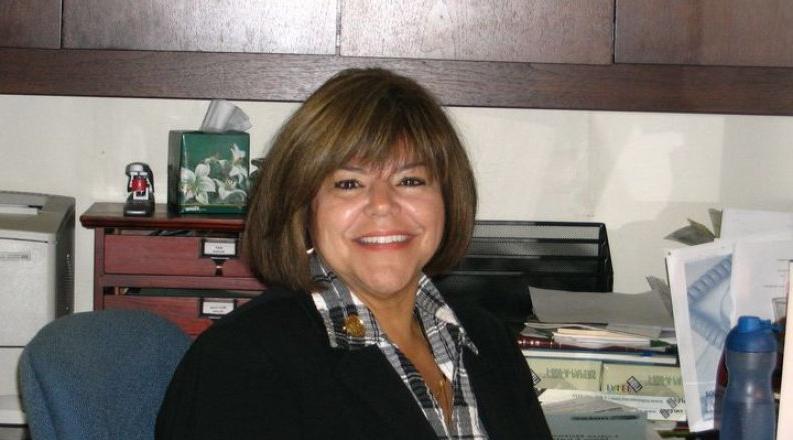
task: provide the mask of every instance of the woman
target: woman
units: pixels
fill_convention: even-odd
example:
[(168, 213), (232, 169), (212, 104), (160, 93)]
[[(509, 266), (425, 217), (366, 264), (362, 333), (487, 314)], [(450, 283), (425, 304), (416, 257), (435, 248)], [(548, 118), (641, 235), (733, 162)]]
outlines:
[(469, 161), (449, 120), (434, 99), (414, 81), (380, 69), (342, 71), (316, 90), (283, 126), (267, 156), (249, 207), (245, 248), (256, 271), (272, 288), (212, 326), (194, 343), (175, 374), (158, 417), (158, 439), (324, 438), (365, 439), (551, 439), (534, 392), (528, 367), (503, 325), (484, 311), (455, 304), (453, 296), (442, 297), (427, 277), (451, 268), (465, 253), (473, 228), (476, 202), (475, 184)]

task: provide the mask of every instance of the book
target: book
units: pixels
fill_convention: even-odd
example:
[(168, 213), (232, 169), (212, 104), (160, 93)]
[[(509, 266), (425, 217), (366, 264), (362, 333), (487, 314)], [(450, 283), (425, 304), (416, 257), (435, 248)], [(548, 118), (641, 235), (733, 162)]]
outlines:
[(611, 345), (600, 348), (589, 348), (571, 344), (563, 343), (541, 336), (533, 336), (522, 334), (517, 337), (518, 346), (523, 349), (531, 349), (535, 348), (544, 349), (585, 351), (604, 352), (644, 353), (649, 351), (661, 353), (676, 354), (676, 345), (673, 344), (659, 343), (654, 346), (642, 348), (620, 345)]
[(640, 364), (678, 365), (678, 359), (676, 355), (660, 353), (650, 351), (634, 352), (630, 353), (626, 352), (615, 352), (596, 350), (565, 350), (543, 349), (522, 349), (523, 357), (542, 358), (567, 359), (581, 359), (620, 362)]
[(535, 388), (542, 388), (565, 389), (599, 391), (601, 387), (601, 376), (602, 366), (600, 361), (594, 360), (567, 359), (563, 360), (548, 358), (538, 358), (526, 357), (527, 362), (531, 370)]
[(603, 362), (602, 366), (601, 379), (601, 392), (616, 394), (625, 394), (684, 398), (680, 367), (673, 366), (643, 365)]

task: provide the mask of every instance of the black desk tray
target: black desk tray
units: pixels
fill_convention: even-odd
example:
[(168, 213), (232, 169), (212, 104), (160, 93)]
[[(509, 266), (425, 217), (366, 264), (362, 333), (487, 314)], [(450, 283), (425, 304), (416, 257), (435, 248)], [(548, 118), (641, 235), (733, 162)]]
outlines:
[(452, 271), (436, 276), (433, 280), (441, 292), (447, 295), (463, 296), (466, 301), (473, 301), (488, 309), (514, 328), (521, 327), (532, 313), (531, 303), (528, 291), (529, 286), (561, 290), (610, 292), (613, 285), (613, 272), (605, 224), (583, 222), (506, 221), (479, 220), (476, 224), (471, 244), (465, 257)]

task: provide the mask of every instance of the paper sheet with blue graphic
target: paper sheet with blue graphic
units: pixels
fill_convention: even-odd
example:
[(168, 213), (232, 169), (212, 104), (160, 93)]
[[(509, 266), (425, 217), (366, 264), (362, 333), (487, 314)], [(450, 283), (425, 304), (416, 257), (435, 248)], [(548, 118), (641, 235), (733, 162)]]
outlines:
[(733, 311), (733, 304), (730, 294), (730, 283), (734, 244), (714, 243), (672, 250), (667, 257), (667, 267), (672, 295), (674, 318), (689, 426), (692, 431), (708, 430), (714, 427), (717, 370), (726, 336), (731, 326)]
[(793, 258), (793, 213), (726, 210), (723, 219), (721, 240), (713, 243), (671, 250), (666, 260), (670, 286), (689, 426), (695, 432), (714, 428), (718, 368), (727, 334), (740, 315), (753, 315), (774, 321), (781, 319), (785, 313), (789, 263)]

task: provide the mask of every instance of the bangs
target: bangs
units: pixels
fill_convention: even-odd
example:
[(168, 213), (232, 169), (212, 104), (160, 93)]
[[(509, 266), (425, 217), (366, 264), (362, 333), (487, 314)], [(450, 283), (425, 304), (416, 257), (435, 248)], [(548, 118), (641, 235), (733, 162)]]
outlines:
[(383, 99), (371, 107), (360, 112), (350, 112), (345, 129), (340, 131), (345, 134), (337, 138), (337, 144), (329, 147), (331, 155), (335, 156), (334, 168), (339, 168), (353, 162), (379, 170), (395, 165), (402, 165), (410, 163), (419, 163), (427, 167), (432, 179), (446, 180), (444, 171), (447, 167), (447, 155), (449, 140), (432, 133), (443, 133), (445, 127), (439, 127), (437, 119), (446, 120), (422, 109), (402, 102), (391, 102), (387, 99)]

